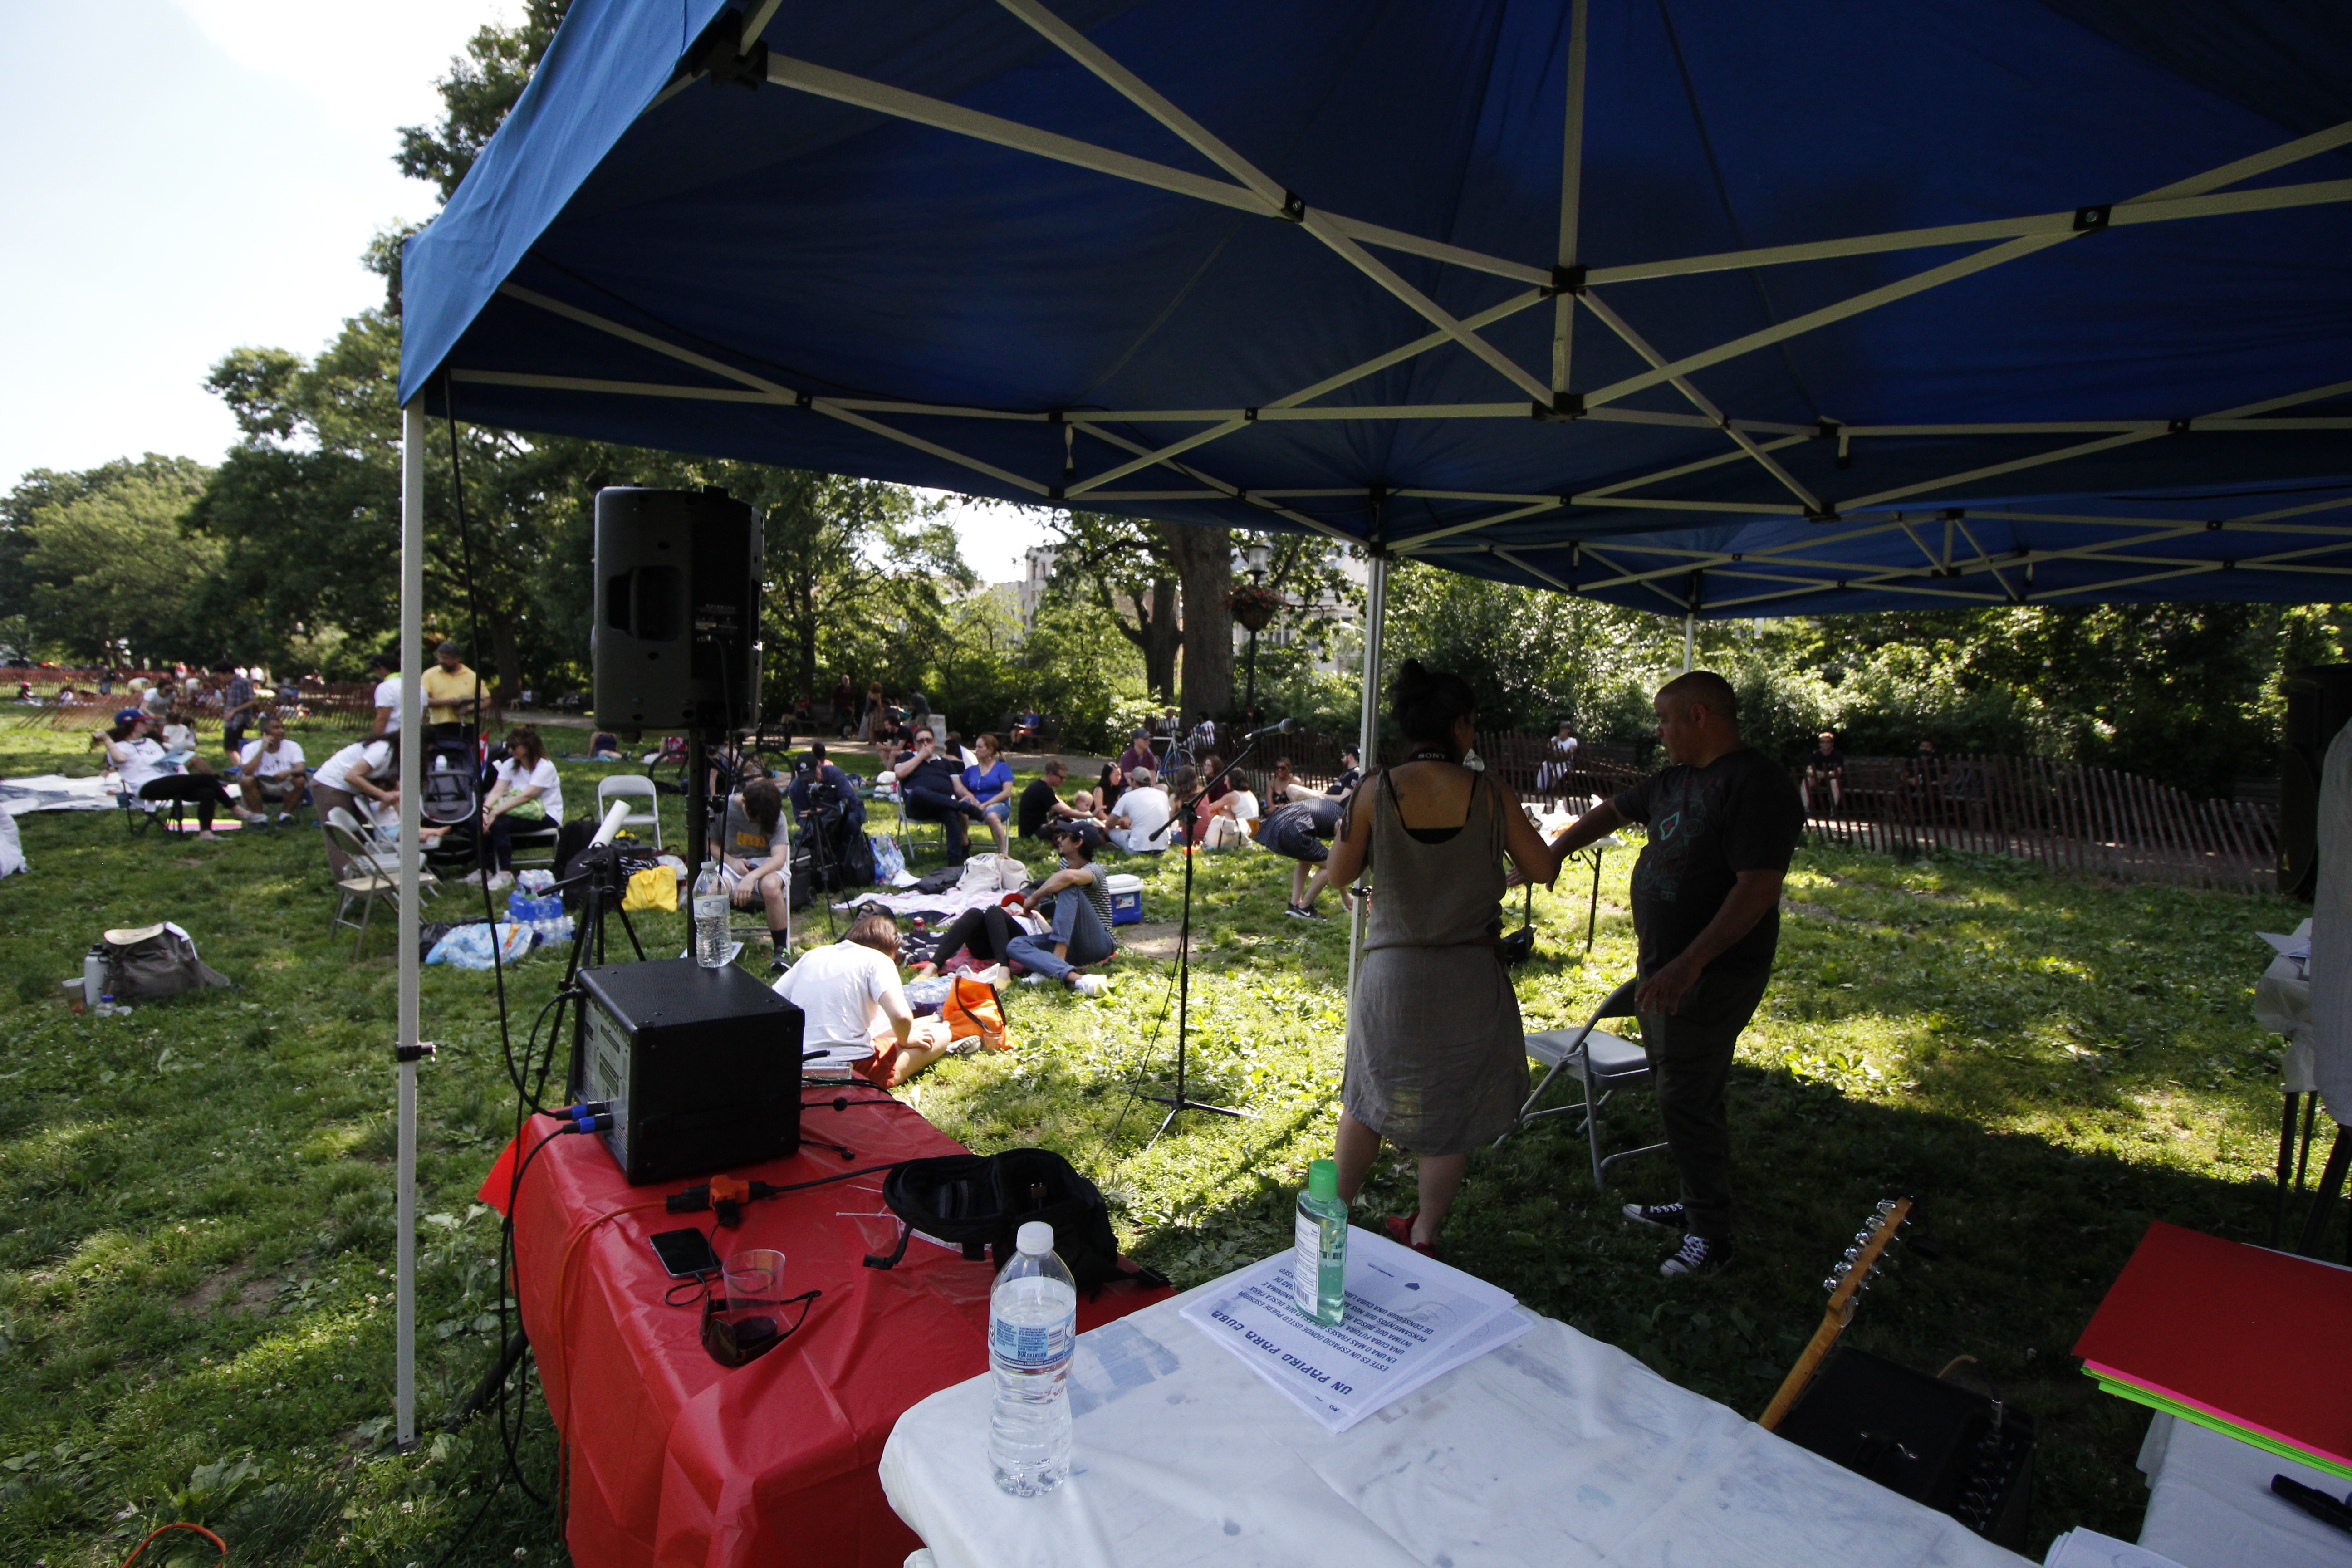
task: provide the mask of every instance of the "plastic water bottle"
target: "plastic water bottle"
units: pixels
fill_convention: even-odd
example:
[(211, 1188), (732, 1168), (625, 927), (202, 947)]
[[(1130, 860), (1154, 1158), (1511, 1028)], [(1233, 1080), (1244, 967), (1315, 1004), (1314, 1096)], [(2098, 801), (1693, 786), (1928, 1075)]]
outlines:
[(716, 969), (725, 966), (728, 944), (728, 899), (717, 860), (709, 860), (694, 884), (691, 901), (694, 933), (694, 952), (698, 963), (706, 968)]
[(1076, 1293), (1074, 1279), (1053, 1250), (1053, 1226), (1033, 1220), (1019, 1226), (1016, 1256), (999, 1275), (991, 1295), (990, 1354), (996, 1389), (990, 1431), (990, 1459), (996, 1486), (1012, 1496), (1035, 1496), (1059, 1486), (1069, 1474), (1072, 1419), (1067, 1399), (1067, 1376), (1074, 1343)]
[(1348, 1230), (1348, 1205), (1338, 1196), (1336, 1161), (1319, 1158), (1310, 1163), (1307, 1185), (1297, 1201), (1293, 1267), (1294, 1300), (1300, 1312), (1323, 1324), (1337, 1325), (1343, 1321), (1345, 1306), (1345, 1261)]

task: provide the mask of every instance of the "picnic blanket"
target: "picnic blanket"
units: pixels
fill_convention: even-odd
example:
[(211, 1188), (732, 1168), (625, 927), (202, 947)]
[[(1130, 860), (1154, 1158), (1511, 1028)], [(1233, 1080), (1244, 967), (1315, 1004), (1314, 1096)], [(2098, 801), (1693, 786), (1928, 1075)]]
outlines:
[(116, 808), (115, 788), (100, 776), (72, 778), (55, 773), (0, 780), (0, 806), (16, 814), (57, 810), (108, 810)]

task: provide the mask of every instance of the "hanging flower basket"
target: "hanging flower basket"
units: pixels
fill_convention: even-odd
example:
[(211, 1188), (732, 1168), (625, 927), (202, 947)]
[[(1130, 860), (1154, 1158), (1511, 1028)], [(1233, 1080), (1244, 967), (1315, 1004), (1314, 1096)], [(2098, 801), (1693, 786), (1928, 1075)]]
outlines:
[(1228, 607), (1234, 620), (1252, 633), (1261, 632), (1283, 606), (1284, 601), (1275, 590), (1257, 584), (1248, 584), (1234, 588), (1228, 595)]

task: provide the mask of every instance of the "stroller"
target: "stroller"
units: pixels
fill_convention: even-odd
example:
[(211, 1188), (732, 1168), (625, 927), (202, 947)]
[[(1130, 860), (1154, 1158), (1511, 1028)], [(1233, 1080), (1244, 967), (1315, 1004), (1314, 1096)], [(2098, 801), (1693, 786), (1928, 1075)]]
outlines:
[(426, 731), (419, 761), (420, 776), (419, 814), (425, 826), (456, 829), (425, 852), (426, 862), (436, 869), (460, 870), (472, 867), (476, 855), (472, 833), (478, 817), (482, 770), (478, 743), (469, 728), (450, 727)]

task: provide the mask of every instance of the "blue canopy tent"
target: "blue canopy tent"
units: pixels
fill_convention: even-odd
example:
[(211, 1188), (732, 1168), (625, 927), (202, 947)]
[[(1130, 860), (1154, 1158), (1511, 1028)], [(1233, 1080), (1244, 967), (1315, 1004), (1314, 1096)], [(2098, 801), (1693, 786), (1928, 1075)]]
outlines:
[[(527, 92), (440, 217), (407, 247), (401, 396), (408, 411), (406, 626), (421, 612), (421, 436), (425, 413), (1201, 524), (1317, 531), (1375, 552), (1368, 668), (1375, 665), (1387, 562), (1399, 556), (1683, 615), (1753, 616), (1927, 605), (2168, 598), (2336, 599), (2352, 561), (2352, 20), (2340, 6), (2145, 0), (1976, 0), (1929, 8), (1841, 1), (1796, 12), (1711, 0), (910, 0), (885, 8), (824, 0), (578, 0)], [(413, 954), (404, 952), (403, 1041), (414, 1041)]]

